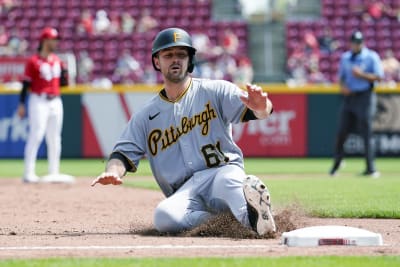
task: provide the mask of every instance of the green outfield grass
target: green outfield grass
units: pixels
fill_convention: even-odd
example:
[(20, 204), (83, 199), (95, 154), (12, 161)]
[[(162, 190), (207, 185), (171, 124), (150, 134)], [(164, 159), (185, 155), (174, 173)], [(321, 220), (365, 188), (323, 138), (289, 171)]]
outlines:
[[(331, 163), (330, 159), (246, 159), (246, 169), (248, 173), (260, 175), (268, 186), (271, 193), (272, 203), (276, 209), (294, 204), (304, 207), (306, 212), (313, 216), (324, 217), (363, 218), (400, 218), (400, 196), (399, 192), (400, 184), (400, 166), (397, 159), (380, 159), (377, 163), (382, 173), (381, 178), (376, 179), (367, 178), (359, 175), (365, 164), (362, 159), (352, 159), (346, 160), (346, 166), (340, 171), (338, 176), (333, 178), (327, 174)], [(142, 180), (132, 177), (125, 180), (127, 185), (158, 190), (158, 185), (151, 179)]]
[[(246, 172), (259, 175), (291, 174), (302, 175), (304, 174), (312, 176), (319, 175), (321, 176), (327, 174), (332, 162), (330, 158), (245, 158), (245, 164)], [(95, 176), (104, 170), (105, 164), (105, 159), (63, 159), (61, 165), (61, 171), (68, 174), (76, 176)], [(23, 159), (0, 159), (0, 178), (9, 177), (21, 177), (23, 170)], [(386, 176), (395, 176), (400, 178), (400, 158), (379, 158), (376, 162), (378, 169)], [(345, 160), (345, 168), (339, 173), (352, 176), (363, 171), (364, 165), (364, 160), (359, 158), (350, 158)], [(142, 160), (135, 175), (151, 175), (150, 167), (147, 160)], [(41, 159), (37, 161), (37, 171), (40, 176), (46, 174), (47, 164), (46, 160)]]
[(118, 267), (122, 266), (127, 267), (133, 266), (156, 267), (165, 267), (188, 266), (192, 267), (203, 266), (226, 266), (233, 267), (237, 266), (244, 267), (276, 267), (280, 266), (291, 267), (319, 267), (323, 266), (328, 267), (373, 267), (377, 266), (382, 267), (398, 267), (400, 264), (400, 257), (383, 256), (377, 257), (345, 257), (327, 256), (325, 257), (293, 257), (271, 258), (196, 258), (196, 260), (190, 259), (157, 258), (153, 259), (57, 259), (35, 260), (14, 260), (0, 261), (1, 266), (8, 267), (76, 267), (80, 266), (91, 267)]
[[(400, 166), (398, 159), (390, 158), (377, 159), (377, 164), (383, 175), (378, 179), (367, 178), (359, 175), (364, 166), (364, 160), (355, 158), (347, 159), (345, 166), (339, 173), (337, 177), (332, 178), (327, 173), (331, 163), (331, 159), (292, 159), (274, 159), (248, 158), (245, 160), (246, 172), (262, 176), (270, 190), (274, 207), (279, 208), (294, 204), (302, 206), (306, 212), (314, 216), (323, 217), (368, 218), (400, 218), (400, 195), (398, 190), (400, 186)], [(94, 177), (103, 171), (105, 163), (103, 159), (87, 159), (85, 160), (62, 160), (61, 171), (70, 175)], [(154, 179), (139, 179), (134, 176), (151, 176), (150, 168), (147, 160), (143, 160), (140, 165), (136, 174), (130, 174), (125, 179), (125, 185), (159, 190)], [(20, 177), (23, 164), (21, 160), (0, 160), (0, 177)], [(39, 160), (37, 166), (39, 175), (46, 173), (47, 161)]]

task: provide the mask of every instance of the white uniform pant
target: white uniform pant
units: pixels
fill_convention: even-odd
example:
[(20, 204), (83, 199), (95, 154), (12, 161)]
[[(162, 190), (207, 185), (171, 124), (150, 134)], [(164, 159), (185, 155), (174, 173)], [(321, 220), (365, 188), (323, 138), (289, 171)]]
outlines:
[(57, 97), (48, 101), (44, 95), (31, 94), (29, 99), (28, 109), (29, 132), (24, 153), (25, 166), (24, 175), (27, 177), (35, 174), (35, 166), (39, 147), (45, 135), (46, 139), (48, 164), (48, 170), (49, 174), (58, 174), (59, 170), (61, 151), (61, 138), (63, 118), (63, 107), (61, 98)]
[(243, 189), (243, 181), (245, 177), (244, 171), (239, 167), (235, 165), (226, 165), (221, 167), (208, 169), (197, 172), (176, 192), (171, 196), (159, 203), (155, 211), (154, 220), (155, 227), (158, 231), (171, 233), (193, 228), (205, 222), (212, 216), (230, 210), (237, 220), (245, 226), (249, 227), (247, 208), (247, 203), (244, 196)]

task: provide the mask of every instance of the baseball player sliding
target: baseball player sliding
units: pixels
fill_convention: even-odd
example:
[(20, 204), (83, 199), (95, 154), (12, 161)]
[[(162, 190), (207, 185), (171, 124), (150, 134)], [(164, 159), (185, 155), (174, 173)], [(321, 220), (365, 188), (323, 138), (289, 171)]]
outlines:
[(150, 100), (144, 108), (132, 117), (115, 146), (106, 165), (106, 170), (93, 181), (92, 186), (98, 183), (105, 185), (111, 184), (116, 185), (122, 184), (122, 177), (128, 172), (135, 172), (142, 157), (147, 155), (155, 178), (166, 198), (157, 206), (154, 216), (154, 225), (159, 232), (177, 232), (195, 227), (217, 214), (230, 210), (238, 221), (262, 235), (266, 233), (275, 231), (275, 224), (270, 208), (270, 195), (266, 186), (256, 177), (245, 173), (242, 153), (239, 147), (233, 142), (231, 123), (236, 123), (266, 118), (272, 113), (273, 107), (271, 102), (259, 86), (248, 84), (246, 93), (230, 82), (219, 80), (194, 79), (189, 75), (193, 70), (196, 50), (192, 45), (191, 37), (187, 32), (179, 28), (168, 28), (158, 33), (153, 43), (152, 52), (153, 67), (163, 75), (164, 87), (159, 94)]
[(62, 63), (58, 57), (54, 52), (56, 48), (59, 35), (56, 29), (47, 27), (41, 32), (40, 39), (40, 44), (38, 49), (38, 53), (34, 55), (27, 61), (25, 69), (25, 77), (23, 81), (23, 87), (20, 94), (20, 102), (17, 112), (20, 117), (24, 117), (26, 113), (25, 105), (28, 88), (31, 92), (29, 99), (28, 108), (29, 132), (24, 153), (25, 168), (23, 178), (23, 182), (38, 182), (39, 178), (35, 172), (35, 164), (39, 147), (45, 135), (46, 137), (47, 150), (49, 167), (48, 168), (49, 174), (54, 175), (59, 174), (59, 166), (61, 150), (61, 137), (63, 117), (63, 108), (62, 101), (60, 97), (60, 86), (67, 85), (66, 71), (62, 67)]

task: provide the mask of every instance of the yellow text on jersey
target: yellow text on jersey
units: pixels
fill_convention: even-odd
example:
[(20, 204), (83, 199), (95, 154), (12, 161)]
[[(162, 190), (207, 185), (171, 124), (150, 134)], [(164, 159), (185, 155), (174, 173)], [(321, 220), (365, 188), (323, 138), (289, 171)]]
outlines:
[(200, 113), (196, 114), (192, 117), (182, 117), (180, 125), (176, 127), (172, 125), (164, 130), (159, 129), (155, 129), (151, 131), (148, 137), (148, 146), (151, 154), (154, 156), (158, 153), (159, 149), (164, 150), (176, 143), (181, 136), (186, 134), (193, 130), (197, 125), (202, 127), (201, 131), (202, 135), (206, 136), (209, 132), (210, 125), (210, 121), (218, 117), (217, 116), (216, 112), (212, 107), (210, 101), (205, 105), (205, 109)]

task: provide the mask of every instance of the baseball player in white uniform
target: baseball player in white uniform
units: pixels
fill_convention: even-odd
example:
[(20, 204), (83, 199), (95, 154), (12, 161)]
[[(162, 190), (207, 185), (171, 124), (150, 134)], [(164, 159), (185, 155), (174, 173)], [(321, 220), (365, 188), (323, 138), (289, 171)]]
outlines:
[(66, 71), (62, 67), (62, 62), (54, 52), (57, 46), (59, 35), (56, 29), (50, 27), (46, 27), (41, 31), (38, 53), (32, 56), (25, 65), (25, 77), (23, 81), (23, 87), (20, 94), (20, 102), (17, 112), (21, 118), (25, 116), (26, 112), (25, 105), (28, 88), (31, 92), (28, 105), (29, 132), (25, 148), (24, 155), (25, 167), (23, 177), (24, 182), (34, 183), (40, 181), (35, 171), (35, 165), (39, 147), (44, 137), (46, 138), (48, 162), (49, 163), (48, 170), (50, 175), (57, 175), (59, 172), (61, 149), (61, 139), (63, 116), (63, 108), (62, 101), (60, 97), (60, 86), (67, 85), (67, 76)]
[(272, 112), (273, 106), (266, 93), (258, 86), (248, 84), (246, 92), (229, 82), (221, 80), (194, 79), (188, 74), (193, 71), (195, 51), (190, 35), (180, 28), (168, 28), (158, 33), (153, 43), (152, 60), (154, 68), (162, 74), (165, 87), (140, 111), (133, 115), (114, 148), (107, 163), (105, 172), (101, 174), (93, 181), (92, 186), (98, 183), (105, 185), (110, 184), (117, 185), (122, 184), (122, 177), (128, 172), (135, 172), (142, 157), (147, 156), (154, 176), (166, 198), (157, 207), (154, 214), (154, 225), (158, 231), (173, 233), (193, 228), (207, 221), (210, 217), (230, 210), (237, 220), (245, 226), (251, 228), (260, 235), (277, 230), (270, 209), (270, 195), (266, 186), (256, 177), (245, 173), (242, 152), (232, 139), (232, 124), (257, 119), (267, 118)]

